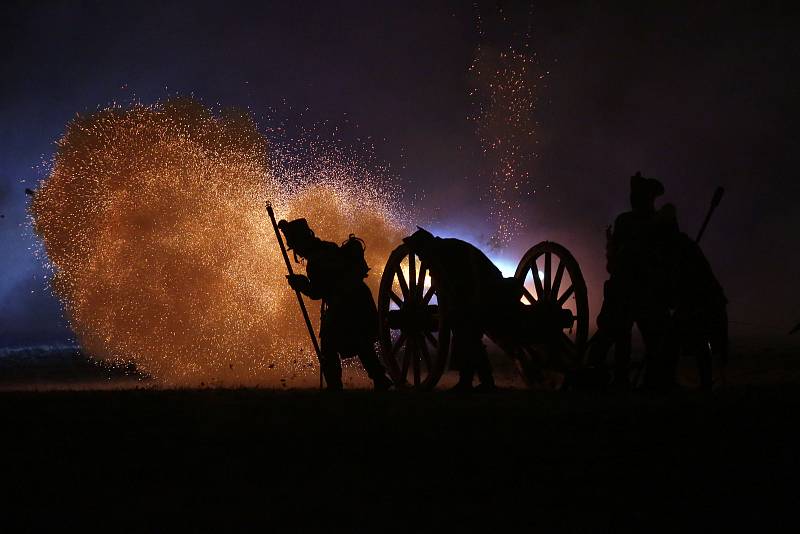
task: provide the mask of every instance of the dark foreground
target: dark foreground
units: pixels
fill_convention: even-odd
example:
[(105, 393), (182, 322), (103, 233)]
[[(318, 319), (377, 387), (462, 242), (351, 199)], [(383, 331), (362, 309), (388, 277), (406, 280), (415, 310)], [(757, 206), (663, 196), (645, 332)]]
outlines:
[(350, 392), (336, 397), (312, 391), (214, 390), (143, 390), (45, 393), (7, 392), (1, 394), (3, 516), (8, 526), (22, 519), (30, 526), (53, 523), (107, 530), (223, 529), (250, 526), (258, 530), (276, 530), (282, 525), (301, 531), (329, 528), (354, 532), (419, 531), (483, 526), (489, 531), (531, 530), (550, 531), (619, 531), (650, 529), (665, 531), (718, 531), (726, 527), (792, 531), (797, 525), (798, 435), (795, 430), (800, 406), (800, 387), (789, 385), (731, 388), (708, 397), (684, 392), (666, 397), (582, 392), (551, 394), (511, 391), (489, 396), (457, 397), (441, 392), (431, 394)]

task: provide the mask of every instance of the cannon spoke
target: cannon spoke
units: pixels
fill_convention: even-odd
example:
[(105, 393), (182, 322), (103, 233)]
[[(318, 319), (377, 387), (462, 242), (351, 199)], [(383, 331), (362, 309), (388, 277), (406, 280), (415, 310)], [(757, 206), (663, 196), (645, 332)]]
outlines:
[(408, 257), (409, 259), (409, 276), (408, 276), (410, 300), (415, 300), (417, 291), (416, 287), (417, 285), (416, 261), (416, 257), (414, 253), (410, 253)]
[(523, 285), (523, 296), (528, 300), (530, 305), (535, 304), (536, 300), (530, 292)]
[(396, 294), (393, 290), (389, 290), (389, 295), (391, 299), (398, 307), (398, 308), (402, 308), (404, 304), (403, 300), (398, 296)]
[(406, 336), (407, 335), (403, 332), (402, 331), (400, 335), (393, 345), (391, 349), (391, 355), (393, 356), (398, 353), (399, 348), (405, 344)]
[(432, 367), (431, 366), (430, 354), (429, 353), (426, 341), (421, 334), (418, 338), (418, 342), (424, 362), (429, 373), (430, 373)]
[(568, 289), (558, 298), (557, 302), (561, 307), (565, 303), (574, 292), (574, 285), (570, 285)]
[(559, 261), (559, 265), (558, 265), (552, 285), (551, 290), (551, 296), (558, 297), (559, 292), (561, 283), (565, 269), (565, 264), (563, 261)]
[(396, 273), (397, 279), (401, 289), (401, 291), (405, 300), (409, 300), (409, 288), (405, 278), (402, 268), (398, 267)]
[(544, 294), (546, 298), (550, 298), (551, 294), (551, 267), (552, 261), (551, 254), (548, 250), (546, 253), (545, 251), (544, 270)]
[(438, 348), (438, 342), (436, 338), (429, 332), (425, 330), (425, 336), (434, 348)]
[(426, 263), (420, 262), (419, 276), (417, 285), (418, 289), (418, 295), (421, 299), (425, 290), (424, 285), (428, 268)]
[(544, 289), (542, 285), (542, 281), (539, 276), (539, 273), (537, 263), (534, 261), (531, 268), (536, 292), (537, 300), (545, 298)]
[(431, 285), (427, 291), (426, 291), (422, 301), (424, 305), (428, 305), (430, 302), (436, 290), (433, 284), (431, 284)]

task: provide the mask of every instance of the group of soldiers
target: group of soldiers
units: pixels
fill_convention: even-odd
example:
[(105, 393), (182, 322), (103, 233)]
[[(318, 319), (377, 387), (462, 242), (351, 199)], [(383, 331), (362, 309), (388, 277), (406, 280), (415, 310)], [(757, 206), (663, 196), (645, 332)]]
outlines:
[(640, 332), (645, 348), (643, 385), (649, 389), (670, 389), (675, 382), (678, 357), (682, 354), (696, 357), (701, 388), (710, 389), (712, 385), (712, 360), (715, 355), (723, 363), (727, 360), (728, 340), (727, 300), (697, 242), (679, 229), (674, 205), (666, 204), (656, 210), (655, 199), (664, 193), (663, 185), (657, 180), (637, 174), (631, 177), (630, 192), (631, 210), (621, 214), (607, 231), (607, 269), (609, 277), (604, 286), (604, 302), (597, 320), (598, 331), (589, 346), (589, 364), (596, 366), (603, 365), (613, 345), (614, 384), (622, 389), (630, 386), (631, 335), (634, 323)]
[[(604, 286), (604, 303), (597, 320), (598, 329), (588, 348), (589, 365), (606, 367), (608, 355), (612, 353), (613, 383), (618, 388), (630, 387), (632, 328), (637, 325), (645, 346), (644, 387), (667, 390), (674, 385), (678, 357), (681, 353), (696, 357), (702, 388), (712, 387), (711, 358), (716, 353), (723, 361), (727, 355), (727, 335), (726, 296), (696, 242), (678, 229), (674, 205), (666, 204), (656, 210), (655, 201), (665, 191), (660, 181), (637, 174), (631, 178), (631, 210), (620, 215), (607, 232), (607, 269), (610, 276)], [(342, 390), (341, 359), (357, 355), (378, 391), (394, 386), (377, 354), (378, 316), (375, 302), (364, 280), (369, 270), (361, 255), (353, 253), (353, 237), (343, 246), (317, 238), (305, 219), (278, 222), (290, 250), (306, 261), (306, 275), (288, 275), (289, 286), (312, 299), (322, 299), (320, 363), (329, 390)], [(453, 359), (459, 375), (456, 391), (495, 390), (495, 382), (482, 336), (508, 317), (503, 311), (519, 305), (522, 290), (516, 279), (507, 279), (485, 254), (469, 243), (457, 239), (437, 237), (421, 228), (403, 241), (422, 261), (435, 266), (439, 275), (438, 291), (444, 295), (453, 330)], [(473, 386), (476, 373), (480, 384)]]

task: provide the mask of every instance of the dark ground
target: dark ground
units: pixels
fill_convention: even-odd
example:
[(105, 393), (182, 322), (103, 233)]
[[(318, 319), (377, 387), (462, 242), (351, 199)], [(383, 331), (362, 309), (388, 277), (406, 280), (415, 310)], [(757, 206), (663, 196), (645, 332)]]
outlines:
[(457, 526), (485, 528), (490, 531), (628, 531), (715, 531), (736, 529), (796, 531), (798, 451), (797, 414), (800, 407), (800, 387), (790, 384), (730, 387), (708, 396), (684, 391), (666, 397), (595, 392), (545, 393), (507, 391), (491, 396), (456, 397), (443, 391), (429, 394), (399, 392), (377, 395), (363, 390), (332, 396), (314, 391), (220, 390), (161, 390), (0, 392), (0, 422), (3, 428), (1, 466), (7, 526), (22, 518), (30, 527), (52, 522), (106, 530), (135, 529), (146, 531), (209, 529), (229, 530), (246, 525), (258, 530), (277, 530), (281, 524), (303, 532), (330, 526), (352, 532), (451, 530)]

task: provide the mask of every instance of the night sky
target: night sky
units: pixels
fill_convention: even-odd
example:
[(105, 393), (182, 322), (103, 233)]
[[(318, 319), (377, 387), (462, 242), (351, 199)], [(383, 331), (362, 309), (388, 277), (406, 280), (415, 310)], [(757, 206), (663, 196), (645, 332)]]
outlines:
[[(71, 338), (56, 301), (49, 293), (27, 219), (25, 190), (44, 176), (40, 164), (54, 154), (54, 143), (75, 114), (134, 99), (149, 103), (174, 94), (192, 94), (206, 103), (249, 108), (258, 121), (269, 110), (300, 126), (327, 121), (342, 126), (343, 144), (363, 134), (377, 138), (376, 156), (390, 165), (423, 218), (436, 231), (454, 233), (485, 245), (488, 208), (479, 199), (486, 186), (489, 165), (481, 153), (471, 114), (469, 68), (477, 47), (518, 42), (516, 31), (528, 23), (527, 3), (503, 3), (513, 25), (496, 22), (496, 2), (479, 2), (476, 9), (486, 18), (484, 37), (477, 35), (473, 2), (367, 2), (355, 3), (257, 2), (74, 2), (4, 2), (0, 10), (0, 214), (0, 346), (63, 342)], [(516, 261), (528, 247), (545, 238), (563, 243), (577, 256), (588, 282), (594, 316), (598, 310), (604, 271), (604, 229), (627, 205), (629, 176), (638, 170), (663, 180), (666, 200), (677, 204), (680, 226), (692, 236), (697, 232), (715, 187), (723, 185), (727, 193), (704, 238), (703, 247), (728, 294), (733, 334), (783, 336), (800, 318), (800, 270), (797, 100), (798, 24), (790, 3), (656, 3), (534, 2), (530, 42), (545, 76), (538, 88), (536, 157), (530, 168), (535, 195), (524, 201), (527, 231), (497, 256)]]

